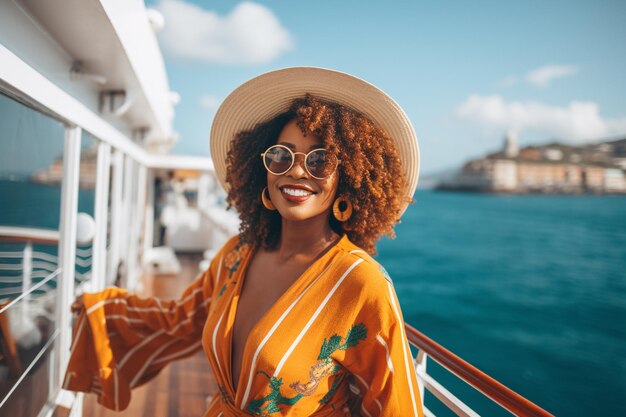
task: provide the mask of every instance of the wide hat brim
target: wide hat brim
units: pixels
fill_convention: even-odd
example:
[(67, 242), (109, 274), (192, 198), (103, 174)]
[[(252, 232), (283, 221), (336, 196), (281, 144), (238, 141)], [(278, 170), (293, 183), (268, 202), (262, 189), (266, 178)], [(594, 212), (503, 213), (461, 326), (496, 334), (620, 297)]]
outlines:
[(252, 129), (258, 124), (266, 121), (288, 110), (293, 100), (308, 94), (349, 107), (364, 115), (380, 127), (394, 142), (399, 155), (406, 180), (404, 191), (405, 196), (412, 197), (417, 186), (419, 174), (419, 150), (417, 138), (411, 122), (401, 107), (386, 93), (370, 83), (346, 73), (315, 67), (291, 67), (262, 74), (244, 83), (234, 90), (221, 104), (215, 115), (210, 134), (210, 150), (217, 176), (224, 189), (228, 191), (226, 180), (226, 157), (231, 142), (237, 133)]

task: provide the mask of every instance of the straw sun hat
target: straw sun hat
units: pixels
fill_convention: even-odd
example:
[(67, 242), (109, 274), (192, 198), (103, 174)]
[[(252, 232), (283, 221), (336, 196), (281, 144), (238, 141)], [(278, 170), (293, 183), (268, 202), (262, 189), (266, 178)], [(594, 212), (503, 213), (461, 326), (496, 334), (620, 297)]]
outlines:
[(217, 175), (223, 187), (228, 190), (226, 180), (226, 159), (229, 146), (232, 140), (239, 131), (252, 129), (258, 124), (266, 121), (288, 110), (293, 100), (302, 97), (307, 93), (317, 97), (349, 107), (364, 115), (384, 130), (395, 143), (407, 182), (405, 186), (405, 196), (412, 197), (417, 186), (419, 171), (419, 152), (417, 138), (411, 123), (402, 108), (387, 94), (375, 86), (363, 80), (348, 74), (332, 70), (313, 67), (293, 67), (265, 73), (246, 82), (234, 90), (222, 103), (216, 113), (210, 133), (210, 151)]

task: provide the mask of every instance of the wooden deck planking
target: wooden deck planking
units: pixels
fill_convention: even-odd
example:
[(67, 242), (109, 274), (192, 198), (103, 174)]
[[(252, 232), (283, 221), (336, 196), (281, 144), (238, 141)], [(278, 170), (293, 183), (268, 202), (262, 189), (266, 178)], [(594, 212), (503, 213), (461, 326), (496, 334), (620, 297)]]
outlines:
[[(203, 417), (207, 407), (207, 397), (218, 391), (217, 386), (204, 353), (201, 351), (188, 358), (174, 362), (163, 369), (156, 378), (144, 385), (133, 390), (130, 404), (128, 408), (120, 413), (105, 408), (98, 404), (94, 394), (86, 394), (83, 409), (83, 417)], [(182, 269), (181, 274), (177, 276), (147, 276), (143, 278), (142, 288), (139, 293), (143, 295), (151, 295), (166, 299), (178, 298), (184, 290), (198, 275), (198, 268), (199, 256), (185, 255), (179, 255)]]

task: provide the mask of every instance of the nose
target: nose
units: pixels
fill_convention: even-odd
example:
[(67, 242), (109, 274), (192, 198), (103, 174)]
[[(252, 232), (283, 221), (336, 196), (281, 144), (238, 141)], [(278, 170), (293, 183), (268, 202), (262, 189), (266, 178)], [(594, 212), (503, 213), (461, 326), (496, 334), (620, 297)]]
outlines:
[(301, 154), (296, 154), (293, 166), (290, 169), (286, 174), (295, 178), (303, 178), (308, 177), (308, 173), (305, 167), (305, 155)]

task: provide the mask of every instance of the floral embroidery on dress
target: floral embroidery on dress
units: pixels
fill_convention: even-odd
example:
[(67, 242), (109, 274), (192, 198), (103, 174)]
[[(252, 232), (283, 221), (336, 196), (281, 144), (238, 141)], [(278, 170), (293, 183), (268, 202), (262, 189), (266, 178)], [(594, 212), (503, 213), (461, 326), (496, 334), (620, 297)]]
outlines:
[(341, 368), (330, 359), (321, 361), (311, 367), (309, 371), (309, 376), (310, 378), (308, 382), (304, 383), (297, 381), (289, 385), (293, 390), (305, 396), (310, 396), (317, 390), (318, 386), (322, 379), (337, 372)]
[(239, 266), (248, 249), (248, 244), (239, 242), (234, 249), (229, 252), (225, 257), (224, 261), (224, 265), (228, 270), (228, 278), (230, 279)]
[[(291, 406), (303, 397), (303, 394), (298, 394), (291, 398), (285, 397), (281, 394), (280, 389), (283, 383), (282, 378), (277, 378), (269, 375), (263, 371), (257, 371), (269, 379), (271, 393), (264, 397), (259, 399), (254, 399), (250, 401), (246, 409), (247, 411), (259, 416), (268, 416), (271, 414), (281, 411), (279, 405), (283, 405), (283, 404)], [(262, 406), (267, 402), (267, 406)]]
[(228, 285), (234, 283), (231, 279), (234, 273), (236, 272), (248, 250), (249, 246), (247, 243), (238, 242), (236, 246), (230, 252), (225, 255), (224, 260), (224, 267), (228, 270), (228, 275), (227, 280), (218, 291), (217, 298), (221, 297), (225, 291)]
[[(257, 371), (267, 377), (270, 383), (271, 393), (262, 398), (251, 400), (245, 410), (258, 416), (267, 416), (281, 410), (279, 406), (284, 404), (291, 406), (303, 397), (312, 395), (317, 389), (322, 379), (338, 372), (342, 368), (330, 357), (336, 350), (346, 350), (356, 345), (367, 337), (367, 328), (362, 322), (351, 327), (344, 338), (336, 334), (323, 341), (317, 363), (311, 366), (309, 372), (310, 381), (303, 383), (297, 380), (288, 386), (298, 393), (292, 398), (282, 396), (279, 389), (283, 384), (282, 378), (271, 377), (263, 371)], [(319, 402), (324, 405), (330, 401), (341, 380), (337, 377), (328, 392)]]

